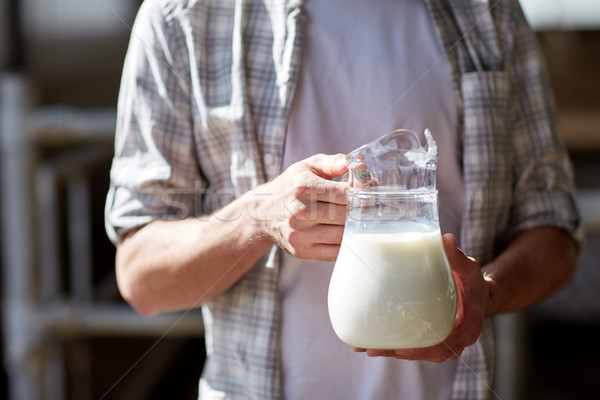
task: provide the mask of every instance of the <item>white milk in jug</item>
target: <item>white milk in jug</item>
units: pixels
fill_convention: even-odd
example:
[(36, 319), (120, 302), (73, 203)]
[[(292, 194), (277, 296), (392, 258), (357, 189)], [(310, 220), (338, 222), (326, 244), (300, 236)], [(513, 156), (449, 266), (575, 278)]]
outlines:
[(403, 222), (391, 232), (375, 233), (370, 231), (366, 233), (346, 231), (344, 235), (329, 287), (328, 304), (331, 322), (336, 333), (341, 340), (355, 347), (378, 349), (393, 349), (426, 347), (439, 343), (445, 339), (453, 326), (457, 304), (457, 296), (453, 277), (444, 250), (439, 227), (412, 222)]

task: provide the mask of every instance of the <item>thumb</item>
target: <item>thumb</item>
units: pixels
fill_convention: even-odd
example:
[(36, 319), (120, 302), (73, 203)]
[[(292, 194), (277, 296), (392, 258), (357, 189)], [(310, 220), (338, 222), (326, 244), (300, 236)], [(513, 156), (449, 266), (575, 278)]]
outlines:
[(465, 272), (467, 269), (464, 260), (464, 254), (457, 246), (456, 239), (454, 235), (447, 233), (442, 236), (444, 247), (454, 278), (457, 290), (458, 300), (455, 323), (453, 329), (462, 321), (465, 314), (465, 304), (466, 298), (464, 280), (465, 276)]
[(443, 235), (442, 239), (447, 257), (454, 274), (461, 277), (470, 276), (475, 271), (480, 272), (479, 265), (476, 259), (465, 254), (462, 250), (457, 247), (456, 239), (454, 235), (448, 233)]
[(447, 233), (442, 236), (445, 252), (451, 267), (454, 272), (460, 274), (464, 273), (465, 269), (465, 258), (469, 258), (457, 247), (456, 237), (451, 233)]
[(445, 233), (442, 237), (443, 242), (445, 251), (448, 259), (451, 264), (453, 264), (452, 261), (456, 259), (456, 255), (457, 247), (456, 239), (454, 235), (450, 233)]

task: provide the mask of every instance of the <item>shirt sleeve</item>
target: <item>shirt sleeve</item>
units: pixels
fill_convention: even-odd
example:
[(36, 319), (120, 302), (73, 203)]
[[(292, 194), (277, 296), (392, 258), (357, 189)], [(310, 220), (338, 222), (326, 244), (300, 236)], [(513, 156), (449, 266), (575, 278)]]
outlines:
[(142, 5), (136, 18), (125, 60), (119, 96), (115, 142), (115, 152), (110, 173), (110, 182), (105, 211), (105, 222), (108, 235), (114, 243), (121, 234), (157, 219), (181, 219), (195, 214), (195, 196), (205, 185), (200, 171), (194, 144), (190, 92), (186, 74), (185, 43), (181, 30), (173, 19), (166, 14), (170, 11), (158, 1), (147, 0)]
[(510, 218), (511, 233), (541, 225), (551, 225), (565, 229), (581, 241), (580, 216), (576, 196), (572, 166), (558, 127), (553, 96), (548, 79), (543, 56), (540, 50), (534, 33), (528, 25), (518, 6), (515, 18), (515, 38), (511, 64), (512, 114), (515, 119), (511, 125), (515, 130), (513, 137), (515, 162), (513, 172), (515, 176), (514, 200)]

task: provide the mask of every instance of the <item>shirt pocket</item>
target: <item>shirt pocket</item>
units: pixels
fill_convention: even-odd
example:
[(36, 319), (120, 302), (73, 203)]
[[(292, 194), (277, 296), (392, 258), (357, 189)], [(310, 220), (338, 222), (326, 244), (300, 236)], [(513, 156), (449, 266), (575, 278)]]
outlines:
[(510, 89), (508, 74), (502, 71), (467, 72), (461, 76), (461, 88), (463, 109), (464, 147), (463, 161), (466, 172), (476, 174), (471, 178), (484, 179), (493, 179), (511, 180), (512, 152), (511, 120), (509, 112), (511, 106)]

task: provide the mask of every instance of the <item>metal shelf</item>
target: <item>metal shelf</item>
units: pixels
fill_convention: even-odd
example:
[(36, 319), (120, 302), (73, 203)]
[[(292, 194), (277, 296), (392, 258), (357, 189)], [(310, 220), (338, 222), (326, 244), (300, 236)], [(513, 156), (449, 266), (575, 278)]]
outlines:
[[(5, 367), (8, 375), (11, 399), (66, 399), (63, 345), (66, 340), (87, 337), (151, 337), (160, 340), (166, 337), (203, 337), (203, 325), (199, 310), (148, 317), (139, 315), (118, 297), (114, 275), (114, 264), (100, 266), (106, 276), (98, 280), (98, 265), (105, 261), (94, 256), (93, 220), (91, 203), (105, 200), (93, 196), (94, 176), (99, 171), (108, 175), (116, 113), (114, 109), (77, 109), (62, 107), (31, 108), (26, 80), (22, 75), (6, 74), (0, 77), (0, 163), (2, 201), (3, 333), (5, 356)], [(113, 298), (105, 298), (107, 281)]]

